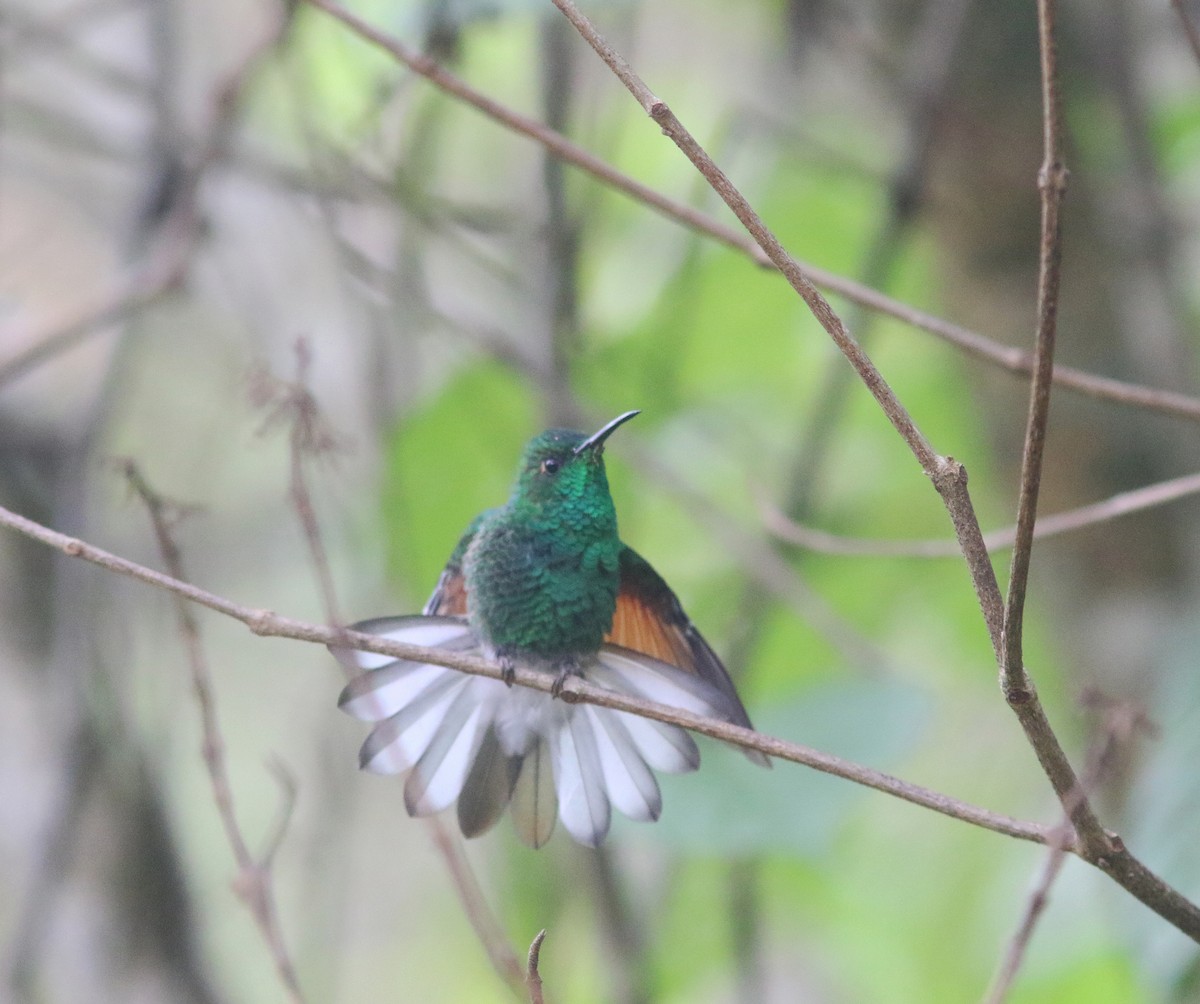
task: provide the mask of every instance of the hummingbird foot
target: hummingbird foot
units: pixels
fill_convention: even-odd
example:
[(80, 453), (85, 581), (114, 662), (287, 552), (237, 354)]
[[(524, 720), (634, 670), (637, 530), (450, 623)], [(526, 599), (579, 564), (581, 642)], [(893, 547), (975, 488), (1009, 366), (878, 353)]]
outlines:
[(576, 659), (567, 659), (559, 664), (557, 674), (550, 691), (551, 696), (556, 699), (561, 698), (565, 683), (570, 677), (582, 675), (582, 667)]
[(501, 673), (500, 679), (510, 688), (514, 686), (515, 678), (516, 665), (511, 655), (504, 653), (497, 653), (497, 660)]

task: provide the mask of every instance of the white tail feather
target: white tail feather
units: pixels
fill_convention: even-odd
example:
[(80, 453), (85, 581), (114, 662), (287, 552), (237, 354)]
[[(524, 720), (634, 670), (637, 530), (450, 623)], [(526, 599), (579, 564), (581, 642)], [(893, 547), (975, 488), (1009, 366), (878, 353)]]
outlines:
[(450, 706), (467, 681), (452, 674), (438, 681), (409, 706), (377, 725), (364, 743), (360, 755), (361, 768), (374, 773), (397, 774), (409, 769), (420, 759), (438, 731)]
[(454, 677), (454, 671), (438, 665), (394, 660), (369, 673), (356, 677), (345, 688), (339, 701), (339, 708), (359, 720), (371, 722), (381, 721), (404, 709), (423, 693), (434, 682), (444, 677)]
[(605, 838), (611, 821), (610, 803), (605, 789), (603, 773), (590, 720), (587, 716), (576, 713), (569, 716), (567, 725), (559, 731), (556, 744), (551, 745), (552, 751), (557, 750), (554, 766), (560, 818), (565, 828), (579, 842), (594, 848)]
[(652, 821), (657, 819), (661, 811), (661, 794), (653, 774), (633, 743), (622, 721), (611, 710), (588, 705), (577, 708), (577, 714), (587, 715), (592, 721), (607, 794), (613, 806), (630, 818), (640, 821)]
[(438, 727), (438, 732), (408, 778), (405, 788), (406, 807), (412, 816), (426, 816), (451, 806), (458, 798), (483, 736), (483, 730), (480, 726), (484, 708), (474, 700), (467, 687), (459, 696)]

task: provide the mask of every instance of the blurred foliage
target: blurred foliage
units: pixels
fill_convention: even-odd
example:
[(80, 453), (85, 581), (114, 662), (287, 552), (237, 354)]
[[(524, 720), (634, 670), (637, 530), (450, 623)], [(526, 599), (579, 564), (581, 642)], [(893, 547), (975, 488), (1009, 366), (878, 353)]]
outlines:
[[(735, 673), (758, 728), (1017, 816), (1054, 823), (1060, 810), (997, 687), (990, 644), (962, 561), (822, 556), (770, 540), (755, 497), (786, 501), (811, 430), (836, 412), (804, 521), (847, 537), (925, 539), (952, 533), (936, 494), (863, 387), (851, 381), (830, 413), (818, 406), (843, 362), (801, 302), (778, 276), (568, 169), (565, 221), (548, 209), (542, 152), (438, 91), (316, 9), (302, 7), (278, 54), (252, 81), (231, 153), (205, 177), (202, 238), (186, 287), (0, 393), (0, 501), (21, 500), (64, 529), (155, 564), (145, 521), (97, 469), (110, 452), (136, 455), (166, 492), (208, 508), (180, 532), (196, 580), (248, 603), (322, 617), (287, 495), (286, 444), (254, 437), (261, 420), (244, 401), (245, 374), (257, 360), (287, 376), (297, 334), (312, 342), (314, 391), (354, 448), (313, 474), (343, 615), (354, 619), (419, 608), (469, 519), (505, 499), (523, 441), (567, 412), (596, 424), (629, 407), (644, 412), (606, 450), (623, 536), (658, 567), (718, 652), (754, 639)], [(707, 744), (701, 773), (664, 779), (664, 818), (653, 827), (617, 821), (605, 865), (561, 835), (536, 855), (517, 844), (505, 821), (467, 852), (517, 954), (545, 927), (542, 970), (551, 1001), (694, 1001), (763, 1000), (937, 1004), (981, 999), (1025, 908), (1045, 852), (786, 763), (760, 772), (733, 751)], [(797, 257), (860, 278), (895, 225), (885, 293), (1021, 346), (1033, 329), (1039, 143), (1032, 3), (972, 4), (939, 100), (916, 221), (897, 224), (890, 183), (911, 152), (914, 103), (925, 93), (916, 51), (930, 4), (652, 2), (588, 4), (602, 28), (709, 148)], [(234, 785), (255, 849), (268, 842), (280, 795), (262, 760), (279, 755), (297, 780), (298, 802), (274, 870), (283, 927), (312, 1000), (506, 1001), (423, 825), (407, 818), (394, 781), (353, 775), (360, 726), (335, 715), (332, 660), (206, 621)], [(150, 762), (196, 907), (198, 940), (217, 1000), (266, 1000), (279, 993), (269, 959), (229, 887), (231, 863), (204, 784), (186, 678), (166, 600), (98, 581), (85, 599), (25, 605), (60, 581), (22, 555), (0, 550), (0, 730), (20, 753), (0, 775), (0, 827), (12, 863), (0, 871), (0, 901), (25, 903), (70, 772), (69, 723), (102, 712), (122, 763)], [(1168, 7), (1113, 15), (1065, 3), (1063, 51), (1071, 170), (1061, 344), (1070, 357), (1104, 361), (1107, 374), (1194, 391), (1200, 105), (1195, 65)], [(0, 322), (42, 320), (33, 303), (75, 304), (85, 236), (120, 261), (155, 167), (144, 147), (172, 137), (156, 101), (185, 123), (201, 122), (219, 73), (257, 23), (266, 7), (184, 0), (170, 6), (182, 60), (158, 60), (149, 27), (25, 9), (21, 18), (83, 49), (3, 50), (9, 96)], [(1054, 725), (1078, 764), (1103, 727), (1076, 704), (1088, 687), (1144, 704), (1160, 733), (1131, 741), (1099, 794), (1104, 820), (1185, 894), (1200, 895), (1195, 611), (1200, 600), (1195, 502), (1039, 545), (1026, 620), (1026, 656)], [(1009, 1001), (1101, 1004), (1200, 1001), (1197, 948), (1090, 868), (1067, 863)], [(833, 299), (935, 448), (964, 462), (985, 530), (1012, 520), (1025, 407), (1023, 384), (901, 324)], [(108, 875), (134, 876), (103, 792), (79, 810), (85, 840), (38, 955), (40, 1000), (204, 999), (135, 951)], [(502, 103), (542, 119), (555, 11), (531, 0), (369, 1), (354, 9)], [(1190, 425), (1057, 397), (1043, 512), (1081, 504), (1200, 465)], [(569, 135), (623, 171), (724, 221), (729, 214), (584, 46), (570, 38)], [(82, 154), (48, 127), (59, 112), (116, 149)], [(113, 674), (118, 697), (98, 713), (80, 683), (97, 664)], [(751, 540), (795, 576), (786, 590), (763, 589)], [(574, 290), (573, 331), (555, 329), (550, 276)], [(545, 250), (553, 227), (571, 229), (576, 257), (558, 261)], [(0, 912), (6, 945), (30, 928), (17, 904)], [(758, 931), (751, 959), (735, 949), (740, 923)], [(63, 645), (83, 617), (89, 641)], [(818, 26), (784, 44), (789, 24)], [(46, 630), (8, 630), (41, 616)]]

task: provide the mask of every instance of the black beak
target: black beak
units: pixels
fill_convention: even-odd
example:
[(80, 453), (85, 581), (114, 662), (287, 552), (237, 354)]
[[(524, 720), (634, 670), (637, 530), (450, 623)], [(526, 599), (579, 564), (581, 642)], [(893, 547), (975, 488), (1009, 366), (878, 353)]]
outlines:
[(640, 414), (640, 410), (631, 410), (616, 417), (577, 446), (573, 452), (577, 456), (587, 450), (600, 447), (612, 432), (627, 421)]

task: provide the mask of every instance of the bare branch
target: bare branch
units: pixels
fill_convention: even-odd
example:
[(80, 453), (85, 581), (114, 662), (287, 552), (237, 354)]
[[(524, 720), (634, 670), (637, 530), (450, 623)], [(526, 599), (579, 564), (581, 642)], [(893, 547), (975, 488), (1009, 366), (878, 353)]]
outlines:
[[(974, 825), (1016, 838), (1042, 844), (1049, 843), (1048, 827), (997, 814), (872, 769), (800, 745), (768, 737), (748, 729), (612, 692), (575, 677), (566, 682), (561, 697), (569, 702), (583, 701), (681, 726), (706, 735), (849, 780)], [(344, 644), (396, 658), (434, 663), (476, 675), (501, 679), (501, 668), (483, 658), (439, 649), (430, 649), (377, 637), (293, 620), (264, 609), (247, 607), (68, 536), (0, 507), (0, 523), (63, 553), (152, 585), (242, 622), (257, 636), (287, 638), (328, 645)], [(1200, 909), (1134, 858), (1116, 835), (1109, 836), (1109, 852), (1098, 854), (1090, 844), (1074, 844), (1070, 850), (1108, 874), (1129, 892), (1194, 940), (1200, 942)], [(549, 693), (554, 684), (553, 675), (517, 667), (515, 683)]]
[(305, 472), (305, 465), (310, 461), (336, 453), (344, 445), (326, 422), (320, 408), (307, 383), (312, 350), (305, 338), (298, 338), (295, 344), (296, 376), (292, 383), (277, 380), (264, 371), (255, 372), (252, 383), (252, 397), (257, 405), (269, 410), (260, 432), (265, 432), (280, 422), (287, 422), (289, 449), (289, 493), (307, 545), (314, 572), (320, 588), (327, 622), (335, 626), (341, 623), (338, 613), (334, 583)]
[[(915, 540), (857, 538), (833, 534), (789, 520), (758, 488), (753, 487), (756, 505), (767, 529), (781, 540), (820, 553), (857, 557), (955, 558), (962, 556), (957, 542), (947, 538)], [(1084, 529), (1200, 493), (1200, 474), (1192, 474), (1115, 495), (1106, 500), (1048, 516), (1040, 517), (1034, 528), (1034, 540), (1040, 540)], [(983, 539), (990, 552), (1014, 546), (1016, 526), (983, 533)]]
[[(238, 867), (234, 888), (249, 910), (269, 949), (279, 977), (292, 1001), (301, 1002), (304, 998), (280, 928), (272, 887), (270, 864), (274, 846), (263, 860), (256, 860), (249, 850), (238, 821), (224, 756), (224, 742), (216, 709), (215, 695), (196, 620), (191, 606), (177, 593), (176, 609), (180, 634), (187, 656), (200, 717), (203, 740), (202, 753), (218, 814)], [(134, 463), (127, 460), (123, 465), (125, 476), (148, 510), (163, 561), (175, 579), (183, 579), (182, 556), (171, 533), (172, 505), (151, 489)], [(282, 835), (288, 813), (278, 831)], [(277, 846), (279, 836), (271, 843)]]
[(1138, 731), (1152, 731), (1151, 726), (1140, 709), (1127, 702), (1108, 701), (1095, 695), (1084, 694), (1084, 703), (1103, 706), (1106, 712), (1103, 733), (1091, 752), (1078, 789), (1073, 793), (1060, 826), (1051, 831), (1049, 848), (1038, 883), (1029, 896), (1023, 916), (1010, 942), (1002, 964), (985, 1000), (985, 1004), (1002, 1004), (1024, 959), (1035, 928), (1048, 904), (1050, 888), (1060, 873), (1068, 852), (1072, 834), (1070, 819), (1073, 804), (1083, 799), (1100, 784), (1109, 769), (1113, 755), (1121, 744), (1128, 742)]
[[(1019, 839), (1045, 844), (1047, 828), (1040, 824), (1012, 819), (861, 765), (801, 745), (759, 734), (749, 729), (607, 690), (574, 676), (565, 683), (561, 697), (568, 702), (587, 702), (678, 725), (723, 741), (844, 778), (938, 812)], [(264, 609), (247, 607), (74, 538), (59, 533), (0, 506), (0, 523), (63, 553), (167, 591), (239, 621), (260, 637), (282, 637), (326, 645), (348, 644), (357, 649), (404, 659), (433, 663), (488, 678), (502, 679), (500, 667), (479, 656), (400, 643), (381, 637), (294, 620)], [(554, 683), (553, 675), (517, 667), (515, 683), (549, 693)]]
[[(761, 267), (774, 268), (774, 263), (754, 239), (631, 178), (547, 126), (510, 109), (467, 84), (425, 55), (416, 53), (332, 0), (307, 0), (312, 5), (328, 13), (368, 43), (382, 49), (407, 68), (499, 124), (542, 145), (556, 157), (588, 173), (607, 186), (626, 195), (663, 216), (744, 254)], [(1020, 376), (1033, 371), (1033, 356), (1027, 351), (1006, 345), (890, 297), (869, 286), (805, 262), (796, 263), (814, 284), (871, 310), (887, 315), (935, 336), (976, 357)], [(1054, 382), (1083, 394), (1192, 421), (1200, 421), (1200, 399), (1183, 394), (1146, 387), (1059, 365), (1054, 368)]]
[(1031, 386), (1017, 514), (1017, 527), (1004, 614), (1004, 633), (1000, 656), (1002, 692), (1020, 723), (1063, 807), (1068, 810), (1079, 838), (1096, 858), (1104, 858), (1111, 849), (1108, 836), (1097, 818), (1069, 760), (1051, 726), (1023, 663), (1023, 614), (1044, 455), (1051, 391), (1062, 251), (1060, 211), (1068, 176), (1061, 153), (1054, 0), (1037, 0), (1042, 75), (1044, 160), (1037, 179), (1042, 195), (1042, 224), (1039, 269), (1035, 368)]
[(1172, 0), (1172, 5), (1176, 10), (1186, 34), (1189, 43), (1198, 62), (1200, 62), (1200, 31), (1190, 16), (1185, 6), (1184, 0)]
[(487, 954), (493, 969), (514, 992), (520, 994), (525, 982), (520, 963), (488, 905), (472, 868), (464, 855), (460, 837), (448, 830), (440, 818), (431, 817), (428, 821), (437, 848), (448, 868), (467, 919)]
[(985, 999), (985, 1004), (1002, 1004), (1023, 961), (1035, 927), (1042, 915), (1049, 900), (1049, 890), (1060, 873), (1067, 856), (1065, 843), (1071, 839), (1071, 830), (1069, 823), (1055, 829), (1052, 834), (1052, 843), (1037, 884), (1030, 896), (1020, 923), (1006, 951), (1002, 965)]
[(1037, 179), (1042, 198), (1042, 224), (1039, 269), (1035, 366), (1031, 385), (1018, 504), (1015, 541), (1005, 608), (1005, 633), (1002, 664), (1006, 692), (1015, 703), (1027, 701), (1028, 684), (1022, 661), (1023, 613), (1043, 464), (1057, 326), (1057, 314), (1062, 252), (1060, 212), (1069, 174), (1062, 160), (1059, 135), (1059, 101), (1057, 89), (1057, 43), (1054, 24), (1055, 8), (1053, 0), (1038, 0), (1039, 41), (1041, 49), (1044, 159)]

